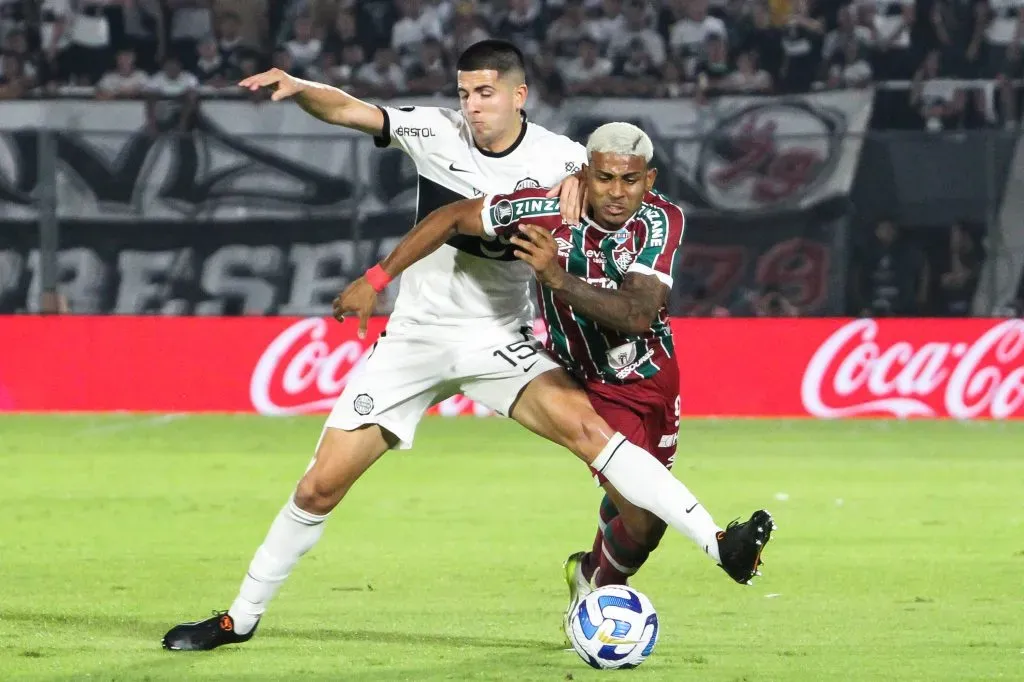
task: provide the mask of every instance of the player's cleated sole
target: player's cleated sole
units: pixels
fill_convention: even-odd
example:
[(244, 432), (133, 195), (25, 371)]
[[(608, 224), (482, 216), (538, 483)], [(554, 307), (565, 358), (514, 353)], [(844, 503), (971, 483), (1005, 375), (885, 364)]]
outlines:
[(761, 575), (759, 568), (763, 563), (761, 556), (776, 527), (772, 516), (765, 510), (758, 510), (752, 514), (749, 520), (743, 523), (732, 521), (725, 530), (718, 533), (719, 551), (721, 561), (720, 565), (732, 579), (741, 584), (751, 584), (754, 577)]
[(253, 637), (259, 622), (249, 632), (243, 635), (235, 633), (233, 618), (225, 612), (215, 612), (212, 617), (205, 620), (180, 624), (168, 631), (162, 639), (162, 648), (173, 651), (202, 651), (211, 650), (224, 645), (246, 642)]

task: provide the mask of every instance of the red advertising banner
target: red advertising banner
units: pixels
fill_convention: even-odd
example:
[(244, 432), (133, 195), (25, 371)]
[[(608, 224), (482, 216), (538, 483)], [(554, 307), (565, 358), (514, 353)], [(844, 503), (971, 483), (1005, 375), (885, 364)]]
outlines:
[[(1024, 320), (951, 319), (683, 319), (672, 322), (682, 379), (682, 413), (691, 416), (927, 417), (967, 419), (1024, 418)], [(353, 320), (342, 324), (319, 318), (251, 317), (247, 318), (171, 317), (0, 316), (0, 411), (80, 411), (255, 412), (271, 415), (327, 412), (352, 372), (356, 371), (386, 320), (373, 319), (367, 341), (357, 339)], [(488, 409), (458, 395), (433, 409), (442, 414), (489, 414)]]

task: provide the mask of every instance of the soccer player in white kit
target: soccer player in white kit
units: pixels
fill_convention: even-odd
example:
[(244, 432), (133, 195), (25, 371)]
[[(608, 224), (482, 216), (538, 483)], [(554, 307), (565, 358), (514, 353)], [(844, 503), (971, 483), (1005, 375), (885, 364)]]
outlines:
[[(267, 606), (299, 560), (321, 537), (326, 518), (355, 482), (387, 449), (411, 447), (418, 422), (428, 407), (460, 391), (567, 449), (605, 475), (627, 500), (655, 514), (693, 540), (716, 562), (749, 562), (753, 576), (756, 537), (729, 537), (728, 552), (719, 553), (723, 532), (687, 488), (649, 454), (617, 433), (596, 413), (579, 385), (545, 352), (532, 333), (533, 307), (529, 297), (530, 266), (514, 258), (509, 240), (458, 236), (403, 273), (393, 314), (358, 375), (352, 376), (326, 421), (313, 460), (253, 557), (239, 594), (228, 610), (205, 620), (177, 625), (163, 637), (163, 647), (173, 650), (205, 650), (250, 640)], [(554, 186), (583, 166), (587, 151), (579, 144), (528, 122), (523, 111), (527, 94), (523, 57), (517, 48), (503, 41), (487, 40), (468, 47), (457, 62), (461, 111), (429, 107), (376, 107), (334, 88), (297, 79), (277, 69), (245, 79), (242, 87), (274, 89), (273, 100), (293, 97), (301, 107), (321, 120), (371, 133), (378, 145), (399, 147), (414, 159), (419, 176), (417, 221), (444, 205), (460, 199), (533, 187)], [(579, 207), (578, 181), (562, 184), (562, 204)]]

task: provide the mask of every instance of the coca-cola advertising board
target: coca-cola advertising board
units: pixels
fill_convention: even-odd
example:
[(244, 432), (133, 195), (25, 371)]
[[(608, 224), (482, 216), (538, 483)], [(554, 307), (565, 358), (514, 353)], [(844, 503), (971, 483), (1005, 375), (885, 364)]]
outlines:
[[(672, 322), (682, 379), (682, 413), (687, 416), (866, 417), (985, 419), (1024, 418), (1024, 320), (951, 319), (677, 319)], [(251, 317), (225, 318), (197, 317), (0, 316), (0, 411), (68, 411), (247, 412), (280, 415), (326, 412), (343, 390), (350, 374), (358, 370), (387, 319), (373, 319), (366, 340), (357, 339), (354, 320), (341, 323), (322, 318)], [(431, 410), (436, 413), (487, 415), (491, 411), (458, 395)]]

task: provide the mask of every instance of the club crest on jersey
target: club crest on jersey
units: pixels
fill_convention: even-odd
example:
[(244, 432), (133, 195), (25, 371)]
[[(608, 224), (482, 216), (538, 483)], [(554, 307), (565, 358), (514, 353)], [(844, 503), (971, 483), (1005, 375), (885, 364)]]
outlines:
[(540, 188), (540, 182), (530, 177), (526, 177), (519, 181), (515, 187), (516, 191), (524, 189), (533, 189)]
[(504, 226), (510, 225), (513, 219), (513, 205), (509, 200), (503, 199), (494, 205), (491, 212), (492, 223)]
[(372, 398), (368, 394), (362, 393), (357, 396), (353, 402), (353, 406), (356, 413), (362, 416), (368, 415), (373, 410), (374, 402)]
[(620, 272), (625, 272), (632, 264), (636, 255), (627, 245), (622, 245), (613, 249), (612, 254), (613, 261)]

